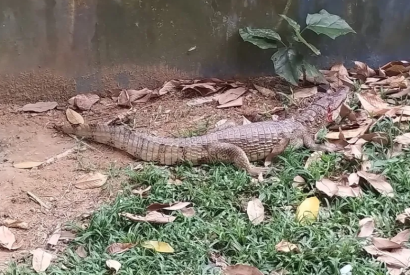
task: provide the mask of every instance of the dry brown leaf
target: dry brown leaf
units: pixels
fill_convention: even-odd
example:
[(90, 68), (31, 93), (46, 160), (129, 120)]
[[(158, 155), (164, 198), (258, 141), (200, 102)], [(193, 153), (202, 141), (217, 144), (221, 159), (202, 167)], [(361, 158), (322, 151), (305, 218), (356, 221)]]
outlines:
[(71, 106), (74, 107), (76, 107), (81, 110), (84, 111), (90, 110), (92, 106), (100, 100), (100, 98), (98, 95), (94, 94), (81, 94), (73, 97), (68, 101), (71, 102)]
[(330, 71), (335, 72), (336, 72), (338, 76), (349, 76), (349, 74), (347, 70), (343, 64), (342, 63), (338, 63), (334, 65), (333, 65), (330, 70)]
[(223, 272), (224, 275), (263, 275), (263, 274), (260, 270), (255, 267), (247, 265), (237, 264), (238, 265), (231, 266), (227, 266), (225, 270)]
[(410, 88), (407, 88), (402, 90), (397, 92), (398, 93), (389, 94), (388, 97), (391, 98), (401, 98), (407, 96), (409, 93), (410, 95)]
[(393, 76), (383, 80), (377, 82), (371, 83), (369, 85), (374, 87), (375, 86), (389, 86), (389, 88), (407, 88), (408, 84), (405, 76), (403, 75), (396, 75), (398, 76)]
[(81, 245), (79, 246), (78, 247), (75, 252), (76, 252), (77, 255), (81, 258), (86, 258), (88, 254), (87, 251), (86, 251), (84, 246)]
[(17, 163), (13, 164), (14, 169), (15, 168), (22, 169), (29, 169), (40, 166), (40, 165), (44, 163), (42, 162), (20, 162), (22, 163)]
[(109, 269), (114, 271), (117, 272), (119, 271), (121, 267), (121, 263), (117, 262), (119, 261), (114, 260), (110, 260), (112, 259), (106, 261), (106, 264)]
[(318, 90), (317, 91), (317, 86), (315, 86), (308, 88), (304, 88), (296, 90), (293, 96), (294, 96), (294, 99), (300, 99), (310, 97), (316, 94), (317, 94)]
[(193, 83), (195, 84), (186, 85), (182, 88), (182, 92), (183, 91), (191, 89), (196, 91), (202, 94), (202, 91), (205, 91), (205, 95), (217, 92), (217, 90), (214, 86), (217, 84), (213, 83)]
[(0, 221), (0, 225), (3, 225), (9, 228), (15, 228), (24, 229), (28, 229), (29, 227), (28, 223), (20, 220), (8, 219), (4, 219), (1, 223)]
[(185, 208), (191, 204), (193, 203), (190, 202), (178, 202), (174, 204), (171, 206), (162, 208), (165, 210), (173, 211), (176, 210), (180, 210)]
[(401, 244), (407, 242), (408, 242), (410, 235), (410, 229), (408, 229), (400, 232), (395, 236), (390, 239), (390, 240), (399, 244)]
[(340, 63), (334, 65), (329, 72), (325, 73), (326, 80), (329, 82), (331, 87), (333, 88), (337, 88), (344, 85), (349, 86), (353, 86), (353, 81), (350, 79), (349, 74), (347, 70), (344, 66), (344, 65)]
[(401, 245), (388, 239), (384, 238), (373, 237), (372, 240), (373, 244), (377, 249), (384, 250), (394, 249), (401, 248)]
[(371, 245), (369, 245), (362, 248), (368, 253), (374, 256), (378, 256), (383, 255), (384, 252), (376, 247), (377, 246)]
[(184, 208), (180, 210), (183, 216), (190, 218), (188, 217), (193, 217), (195, 214), (195, 209), (192, 207), (187, 207), (189, 208)]
[(358, 237), (368, 237), (372, 235), (375, 228), (374, 218), (365, 218), (359, 221), (359, 223), (360, 233), (359, 231)]
[(106, 249), (109, 254), (117, 254), (122, 253), (129, 250), (130, 249), (136, 246), (136, 244), (132, 243), (113, 243), (106, 248), (108, 249)]
[(152, 93), (147, 94), (141, 98), (137, 99), (132, 101), (132, 103), (145, 103), (149, 101), (149, 98), (150, 100), (152, 96), (153, 98), (155, 94), (154, 92)]
[(246, 125), (251, 124), (251, 120), (250, 122), (246, 117), (243, 116), (243, 123), (241, 124)]
[(340, 140), (340, 133), (342, 133), (345, 139), (355, 138), (360, 136), (366, 133), (370, 127), (372, 125), (370, 124), (366, 124), (354, 129), (343, 130), (340, 132), (328, 132), (326, 136), (327, 139), (334, 140)]
[(380, 80), (380, 77), (368, 77), (365, 82), (367, 84), (376, 82)]
[(390, 275), (402, 275), (403, 273), (403, 272), (402, 268), (387, 264), (386, 266), (387, 270), (387, 274)]
[(256, 90), (262, 94), (264, 96), (270, 98), (274, 98), (276, 96), (275, 92), (267, 88), (253, 84)]
[(12, 250), (13, 246), (14, 243), (15, 245), (16, 240), (15, 236), (8, 228), (4, 226), (0, 226), (0, 246), (6, 248), (10, 250)]
[(27, 104), (22, 107), (21, 110), (25, 112), (38, 112), (36, 113), (45, 112), (51, 110), (57, 107), (59, 103), (55, 102), (38, 102), (34, 104)]
[(362, 189), (358, 186), (356, 187), (342, 186), (338, 186), (338, 191), (336, 195), (340, 197), (362, 197), (363, 195)]
[(159, 90), (159, 95), (163, 95), (168, 93), (177, 91), (177, 88), (180, 84), (180, 82), (175, 80), (170, 80), (172, 81), (165, 82), (162, 88), (160, 89)]
[(350, 186), (357, 186), (359, 185), (360, 177), (356, 174), (358, 173), (353, 173), (348, 176), (348, 182)]
[(84, 124), (84, 119), (80, 114), (69, 108), (67, 108), (66, 113), (67, 120), (72, 124), (76, 124), (74, 125), (80, 124)]
[(144, 216), (134, 215), (129, 213), (125, 213), (119, 214), (133, 221), (138, 222), (145, 222), (161, 224), (170, 223), (172, 222), (177, 218), (172, 216), (161, 213), (156, 211), (153, 211), (148, 213), (144, 218)]
[(218, 101), (220, 105), (223, 105), (229, 102), (231, 102), (237, 99), (244, 94), (247, 90), (243, 87), (239, 87), (239, 88), (230, 89), (226, 91), (218, 97)]
[(322, 179), (321, 181), (317, 181), (316, 184), (316, 188), (320, 191), (324, 192), (327, 196), (332, 197), (338, 192), (338, 183), (332, 181), (327, 179)]
[(155, 211), (160, 210), (166, 207), (169, 207), (174, 204), (171, 203), (153, 203), (149, 205), (146, 210), (147, 210), (147, 212)]
[(151, 186), (146, 187), (148, 188), (142, 189), (136, 189), (132, 190), (132, 193), (136, 195), (140, 195), (138, 196), (143, 197), (145, 194), (146, 193), (153, 187)]
[(361, 160), (363, 155), (363, 145), (368, 142), (367, 141), (363, 139), (359, 138), (355, 143), (356, 144), (350, 144), (346, 146), (344, 152), (345, 156), (351, 159), (353, 157), (357, 159)]
[(377, 75), (375, 74), (377, 73), (366, 64), (362, 62), (358, 61), (354, 61), (355, 65), (354, 71), (358, 74), (365, 76), (366, 78), (369, 77)]
[(264, 221), (264, 208), (262, 202), (257, 198), (253, 198), (252, 200), (248, 202), (247, 208), (247, 212), (249, 220), (253, 223), (251, 224), (257, 225)]
[[(130, 104), (131, 103), (138, 102), (142, 102), (137, 100), (139, 100), (146, 97), (146, 95), (148, 95), (152, 93), (153, 91), (147, 88), (144, 88), (140, 90), (127, 90), (126, 92), (128, 95)], [(146, 100), (145, 103), (150, 97), (149, 95)]]
[(32, 266), (35, 271), (40, 272), (44, 272), (49, 266), (53, 257), (53, 255), (47, 252), (40, 248), (37, 248), (37, 249), (31, 252), (33, 256), (32, 262)]
[(384, 110), (386, 110), (386, 113), (390, 108), (390, 106), (378, 95), (373, 92), (368, 91), (363, 93), (357, 94), (358, 99), (359, 99), (362, 106), (367, 112), (372, 113), (379, 113)]
[(56, 230), (51, 236), (48, 241), (47, 244), (54, 246), (57, 245), (57, 244), (59, 240), (61, 235), (61, 231), (60, 230)]
[(98, 188), (102, 186), (107, 182), (108, 176), (100, 173), (98, 172), (94, 172), (82, 176), (79, 178), (75, 184), (75, 187), (79, 189), (89, 189)]
[(410, 249), (402, 248), (398, 248), (400, 249), (395, 249), (390, 252), (385, 251), (382, 255), (377, 258), (377, 260), (386, 263), (386, 264), (394, 266), (394, 267), (407, 268), (410, 266)]
[(404, 224), (408, 224), (406, 223), (410, 222), (410, 208), (408, 208), (403, 211), (405, 212), (400, 214), (396, 217), (396, 221), (401, 223)]
[(281, 252), (285, 252), (285, 253), (293, 251), (298, 252), (299, 252), (299, 249), (297, 245), (283, 240), (275, 246), (276, 251)]
[(316, 187), (318, 190), (323, 192), (330, 197), (336, 196), (341, 197), (360, 197), (364, 194), (363, 193), (360, 187), (358, 187), (346, 186), (341, 183), (335, 182), (328, 179), (322, 179), (321, 181), (317, 181), (316, 183)]
[[(349, 106), (348, 106), (344, 103), (343, 105), (342, 103), (339, 113), (340, 117), (343, 118), (348, 117), (349, 120), (353, 122), (357, 121), (356, 115), (355, 114)], [(333, 112), (336, 113), (338, 112)]]
[(243, 97), (239, 97), (238, 99), (234, 100), (222, 105), (217, 106), (217, 108), (224, 108), (235, 107), (239, 107), (243, 105)]
[(368, 182), (380, 193), (389, 197), (394, 197), (394, 192), (392, 186), (388, 183), (383, 175), (379, 174), (373, 174), (368, 172), (362, 171), (358, 171), (357, 174)]
[(409, 145), (410, 143), (410, 133), (405, 133), (405, 134), (397, 136), (394, 138), (394, 142), (405, 145)]
[(410, 63), (406, 61), (392, 61), (382, 66), (380, 69), (381, 70), (388, 76), (395, 76), (404, 73), (409, 72), (410, 68)]

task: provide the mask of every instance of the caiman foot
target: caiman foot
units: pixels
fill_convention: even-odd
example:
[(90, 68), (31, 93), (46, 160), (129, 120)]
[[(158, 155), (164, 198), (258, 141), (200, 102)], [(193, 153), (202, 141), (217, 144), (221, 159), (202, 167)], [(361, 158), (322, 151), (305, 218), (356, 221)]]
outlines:
[(342, 150), (343, 148), (344, 147), (334, 144), (331, 143), (317, 144), (311, 136), (304, 136), (303, 138), (304, 144), (306, 147), (314, 151), (332, 152), (336, 152)]
[(219, 161), (227, 163), (231, 163), (237, 167), (243, 169), (253, 176), (258, 176), (260, 173), (265, 174), (269, 171), (269, 168), (261, 167), (256, 167), (251, 164), (245, 152), (239, 147), (233, 144), (216, 142), (211, 144), (207, 145), (206, 146), (210, 160), (215, 161)]

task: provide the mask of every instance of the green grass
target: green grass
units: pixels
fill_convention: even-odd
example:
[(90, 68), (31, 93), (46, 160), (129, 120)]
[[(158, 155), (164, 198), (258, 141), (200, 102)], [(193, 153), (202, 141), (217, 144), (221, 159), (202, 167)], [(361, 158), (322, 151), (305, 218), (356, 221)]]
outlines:
[[(292, 274), (338, 274), (343, 265), (352, 264), (354, 275), (377, 275), (386, 274), (386, 268), (361, 249), (367, 241), (356, 238), (359, 220), (366, 217), (374, 217), (376, 224), (376, 234), (383, 237), (390, 237), (404, 229), (395, 223), (395, 216), (410, 206), (410, 153), (389, 160), (384, 156), (389, 146), (370, 145), (365, 148), (377, 171), (384, 173), (396, 192), (394, 198), (383, 197), (371, 188), (364, 188), (364, 198), (328, 198), (317, 194), (322, 202), (318, 222), (304, 226), (295, 222), (295, 208), (306, 198), (314, 194), (314, 182), (320, 178), (356, 171), (357, 163), (346, 161), (340, 154), (324, 154), (319, 162), (314, 163), (308, 170), (303, 168), (310, 151), (287, 149), (276, 161), (271, 175), (263, 183), (253, 183), (247, 174), (229, 165), (203, 165), (199, 169), (184, 165), (169, 169), (148, 165), (141, 171), (122, 170), (129, 174), (129, 179), (124, 185), (124, 192), (116, 198), (114, 202), (99, 209), (93, 216), (88, 229), (79, 231), (78, 237), (61, 257), (49, 267), (46, 274), (109, 274), (105, 264), (106, 259), (114, 259), (123, 264), (119, 274), (222, 274), (210, 264), (209, 253), (216, 252), (222, 254), (229, 264), (243, 263), (258, 267), (265, 275), (274, 270), (284, 268)], [(158, 225), (130, 222), (117, 213), (126, 212), (144, 215), (147, 205), (156, 202), (171, 202), (175, 201), (192, 201), (197, 214), (190, 219), (180, 215), (173, 223)], [(127, 252), (112, 256), (105, 252), (106, 247), (113, 242), (141, 242), (148, 240), (156, 240), (169, 243), (175, 250), (175, 254), (162, 254), (137, 246)], [(255, 226), (248, 220), (244, 207), (251, 197), (259, 197), (264, 204), (266, 217), (262, 224)], [(280, 253), (275, 250), (275, 245), (284, 240), (300, 245), (301, 253)], [(388, 121), (381, 121), (372, 129), (385, 131), (393, 136), (401, 132)], [(17, 266), (13, 263), (5, 274), (36, 274), (23, 263)], [(131, 187), (152, 185), (149, 197), (143, 198), (130, 194)], [(301, 175), (308, 182), (304, 189), (292, 188), (293, 177)], [(90, 256), (84, 259), (79, 258), (74, 251), (78, 245), (84, 245)], [(167, 184), (171, 172), (184, 182), (179, 186)]]

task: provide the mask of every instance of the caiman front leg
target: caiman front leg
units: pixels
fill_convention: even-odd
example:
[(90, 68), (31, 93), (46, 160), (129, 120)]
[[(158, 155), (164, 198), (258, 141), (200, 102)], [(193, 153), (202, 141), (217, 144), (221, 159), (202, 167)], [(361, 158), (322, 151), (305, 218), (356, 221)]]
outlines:
[(327, 144), (317, 144), (314, 139), (313, 136), (307, 133), (303, 135), (303, 140), (304, 146), (314, 151), (334, 152), (341, 150), (343, 148), (334, 144), (329, 143)]
[(215, 161), (219, 161), (227, 163), (231, 163), (237, 167), (243, 169), (253, 176), (258, 176), (260, 173), (265, 174), (268, 172), (269, 168), (253, 166), (250, 162), (245, 152), (239, 147), (233, 144), (216, 142), (211, 144), (207, 145), (206, 146), (210, 160)]

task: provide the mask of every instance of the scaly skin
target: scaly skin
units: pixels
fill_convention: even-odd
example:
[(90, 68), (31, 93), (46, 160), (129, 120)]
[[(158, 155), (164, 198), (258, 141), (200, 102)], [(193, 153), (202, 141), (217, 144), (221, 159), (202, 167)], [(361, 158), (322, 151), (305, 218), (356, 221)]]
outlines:
[(158, 137), (136, 132), (123, 126), (109, 126), (100, 124), (72, 126), (68, 124), (56, 127), (67, 134), (72, 134), (114, 147), (127, 152), (137, 158), (146, 161), (152, 161), (164, 165), (173, 165), (188, 161), (195, 165), (217, 161), (229, 162), (245, 170), (253, 176), (267, 172), (267, 168), (262, 168), (251, 165), (250, 161), (264, 160), (271, 153), (279, 155), (289, 144), (297, 148), (304, 146), (313, 150), (331, 152), (336, 151), (336, 147), (315, 143), (314, 136), (320, 128), (328, 124), (329, 113), (339, 108), (346, 98), (349, 89), (345, 88), (333, 94), (325, 94), (306, 109), (301, 111), (297, 117), (278, 121), (266, 121), (231, 127), (201, 136), (186, 138), (168, 138)]

